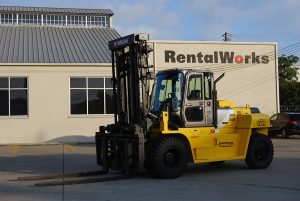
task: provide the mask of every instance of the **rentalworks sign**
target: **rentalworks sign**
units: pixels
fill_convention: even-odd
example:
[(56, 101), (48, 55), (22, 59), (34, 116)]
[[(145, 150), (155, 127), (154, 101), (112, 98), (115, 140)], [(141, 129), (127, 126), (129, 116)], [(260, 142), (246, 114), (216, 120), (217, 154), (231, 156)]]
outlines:
[(203, 64), (207, 64), (220, 63), (225, 64), (229, 63), (230, 64), (234, 63), (239, 64), (268, 64), (270, 60), (268, 55), (260, 55), (255, 52), (251, 52), (250, 54), (237, 54), (236, 52), (232, 51), (213, 51), (213, 52), (209, 54), (205, 54), (201, 52), (198, 52), (193, 54), (189, 54), (179, 53), (173, 50), (165, 50), (164, 53), (165, 57), (164, 58), (165, 63), (185, 63), (198, 64), (196, 63)]

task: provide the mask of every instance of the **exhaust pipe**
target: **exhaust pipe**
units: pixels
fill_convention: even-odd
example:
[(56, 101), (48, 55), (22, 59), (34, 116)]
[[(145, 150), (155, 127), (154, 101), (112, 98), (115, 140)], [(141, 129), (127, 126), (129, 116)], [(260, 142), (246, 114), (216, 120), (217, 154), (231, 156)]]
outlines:
[(213, 124), (216, 129), (218, 126), (217, 108), (217, 91), (216, 86), (217, 82), (219, 82), (225, 75), (225, 73), (223, 73), (214, 81), (213, 92), (212, 90), (213, 96), (213, 108), (214, 106), (213, 111)]

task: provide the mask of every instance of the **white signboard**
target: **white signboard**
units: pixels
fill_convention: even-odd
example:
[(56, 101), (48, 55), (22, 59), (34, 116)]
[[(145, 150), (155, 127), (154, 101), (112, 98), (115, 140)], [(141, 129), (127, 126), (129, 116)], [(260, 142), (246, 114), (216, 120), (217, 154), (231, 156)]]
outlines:
[(225, 42), (211, 42), (193, 41), (189, 42), (183, 41), (151, 41), (154, 50), (149, 59), (157, 71), (167, 69), (179, 68), (186, 69), (207, 69), (215, 72), (215, 78), (225, 71), (225, 77), (217, 84), (219, 99), (226, 99), (234, 101), (238, 107), (249, 103), (251, 107), (258, 107), (261, 111), (270, 115), (279, 111), (278, 77), (277, 66), (277, 59), (276, 55), (277, 47), (276, 43), (247, 43)]

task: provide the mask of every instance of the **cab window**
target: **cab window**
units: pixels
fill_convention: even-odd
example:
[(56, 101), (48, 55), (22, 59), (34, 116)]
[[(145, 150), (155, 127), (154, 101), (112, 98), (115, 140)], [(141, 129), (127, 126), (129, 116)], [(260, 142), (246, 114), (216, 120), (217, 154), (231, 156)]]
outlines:
[(188, 100), (199, 100), (203, 99), (202, 90), (202, 75), (191, 75), (189, 79), (188, 90), (188, 94), (187, 96)]
[(211, 80), (212, 82), (211, 74), (207, 73), (205, 73), (204, 76), (204, 96), (205, 100), (209, 100), (212, 99), (212, 84)]

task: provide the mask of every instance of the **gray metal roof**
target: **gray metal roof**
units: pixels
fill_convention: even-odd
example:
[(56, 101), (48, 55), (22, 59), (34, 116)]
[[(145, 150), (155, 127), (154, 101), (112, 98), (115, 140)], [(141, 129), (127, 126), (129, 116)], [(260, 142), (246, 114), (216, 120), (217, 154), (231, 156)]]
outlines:
[(120, 36), (115, 29), (109, 28), (89, 28), (67, 27), (54, 27), (32, 26), (8, 26), (2, 25), (0, 28), (0, 63), (111, 63), (111, 56), (108, 47), (108, 41), (118, 38)]
[(27, 12), (32, 13), (55, 13), (72, 14), (99, 15), (113, 15), (114, 13), (109, 9), (90, 9), (70, 8), (60, 8), (40, 7), (29, 7), (9, 6), (0, 6), (0, 12), (3, 13), (23, 13)]

